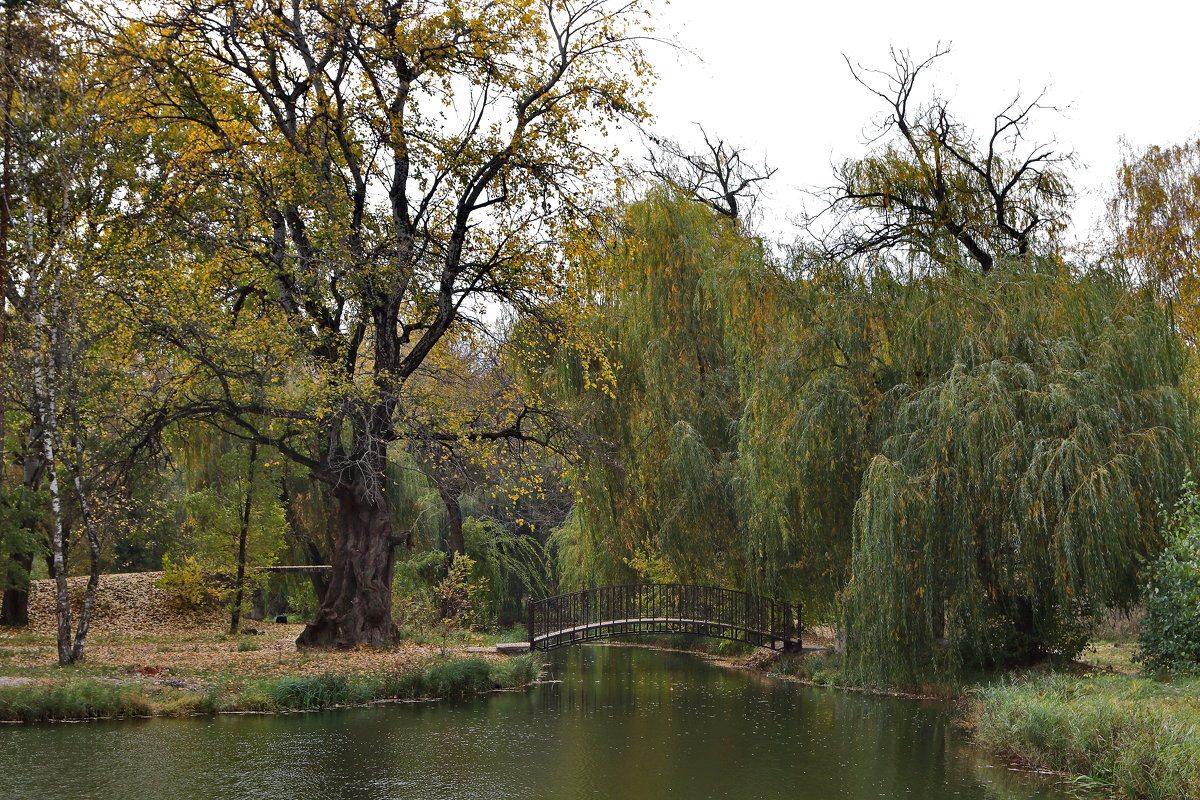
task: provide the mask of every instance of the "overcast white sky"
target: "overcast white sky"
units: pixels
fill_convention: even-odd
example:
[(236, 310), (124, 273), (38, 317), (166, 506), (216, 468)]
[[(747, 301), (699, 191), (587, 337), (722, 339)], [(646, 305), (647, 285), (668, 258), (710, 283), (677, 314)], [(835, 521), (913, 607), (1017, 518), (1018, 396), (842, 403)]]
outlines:
[(939, 41), (952, 47), (927, 82), (951, 100), (958, 118), (979, 130), (990, 130), (991, 119), (1019, 90), (1028, 98), (1049, 87), (1048, 101), (1064, 107), (1062, 113), (1042, 112), (1035, 129), (1041, 140), (1053, 139), (1076, 153), (1081, 163), (1072, 179), (1082, 196), (1076, 212), (1076, 235), (1085, 235), (1114, 176), (1122, 136), (1135, 146), (1172, 143), (1200, 134), (1200, 5), (1150, 0), (1122, 3), (1041, 1), (959, 2), (852, 0), (820, 3), (777, 0), (676, 0), (658, 6), (658, 30), (696, 54), (651, 46), (660, 77), (652, 102), (656, 131), (692, 143), (697, 135), (693, 122), (762, 156), (778, 169), (767, 198), (765, 227), (790, 239), (795, 231), (786, 223), (804, 188), (829, 183), (831, 162), (863, 153), (863, 129), (880, 110), (879, 101), (853, 82), (841, 54), (868, 66), (887, 67), (890, 45), (922, 56), (931, 53)]

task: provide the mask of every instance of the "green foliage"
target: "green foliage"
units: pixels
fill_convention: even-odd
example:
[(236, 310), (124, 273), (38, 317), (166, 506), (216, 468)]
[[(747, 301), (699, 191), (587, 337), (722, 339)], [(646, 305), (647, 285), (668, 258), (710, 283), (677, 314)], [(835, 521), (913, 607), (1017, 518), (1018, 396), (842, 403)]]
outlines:
[(251, 652), (258, 651), (261, 649), (258, 643), (251, 639), (244, 639), (246, 640), (239, 641), (236, 648), (237, 652)]
[(312, 620), (318, 606), (316, 593), (311, 576), (307, 575), (284, 573), (267, 573), (249, 576), (247, 594), (257, 585), (261, 594), (265, 618), (271, 618), (283, 614), (302, 620)]
[[(554, 570), (557, 589), (564, 592), (581, 590), (592, 586), (621, 584), (633, 582), (641, 577), (630, 564), (629, 551), (620, 535), (614, 535), (620, 530), (607, 512), (611, 507), (601, 502), (608, 488), (597, 486), (601, 481), (594, 481), (594, 493), (582, 500), (574, 507), (564, 523), (553, 531), (548, 542), (548, 550)], [(579, 480), (591, 482), (591, 475), (582, 475)]]
[(852, 575), (845, 591), (847, 645), (853, 667), (866, 680), (900, 682), (1053, 656), (1072, 657), (1085, 645), (1090, 621), (1108, 606), (1129, 607), (1137, 597), (1137, 559), (1158, 547), (1158, 504), (1174, 495), (1192, 450), (1189, 406), (1179, 386), (1184, 360), (1168, 317), (1149, 295), (1139, 292), (1120, 274), (1098, 272), (1076, 275), (1050, 262), (1025, 266), (1015, 264), (987, 277), (963, 271), (906, 282), (876, 275), (857, 297), (877, 331), (866, 361), (849, 366), (872, 373), (880, 393), (861, 399), (875, 436), (854, 511)]
[(384, 676), (375, 689), (378, 698), (401, 699), (449, 698), (498, 689), (523, 687), (536, 678), (537, 666), (530, 656), (518, 656), (498, 661), (486, 661), (477, 657), (440, 663), (419, 671), (404, 671)]
[(214, 582), (205, 572), (195, 558), (188, 556), (177, 563), (165, 554), (163, 559), (164, 575), (155, 584), (167, 593), (169, 602), (178, 609), (184, 611), (204, 611), (213, 609), (220, 603), (221, 594)]
[(427, 680), (430, 693), (435, 696), (446, 697), (487, 691), (493, 688), (488, 661), (478, 658), (469, 658), (436, 665), (429, 670)]
[(1041, 768), (1091, 776), (1122, 797), (1185, 800), (1200, 796), (1200, 684), (1189, 682), (1170, 684), (1132, 676), (1099, 674), (1088, 677), (1049, 675), (1025, 681), (1004, 683), (982, 689), (971, 718), (977, 740), (992, 751)]
[(257, 682), (234, 694), (221, 682), (201, 693), (117, 682), (111, 679), (83, 678), (0, 688), (0, 721), (27, 722), (155, 715), (209, 714), (225, 711), (249, 711), (268, 712), (317, 709), (364, 704), (383, 699), (411, 700), (458, 697), (500, 689), (524, 687), (536, 678), (538, 663), (528, 655), (488, 661), (475, 657), (416, 666), (404, 666), (381, 676), (326, 674), (311, 676), (293, 676)]
[(1183, 491), (1165, 527), (1166, 544), (1162, 552), (1150, 562), (1143, 597), (1145, 612), (1141, 622), (1137, 660), (1153, 671), (1200, 672), (1200, 494), (1190, 474), (1184, 484)]
[(817, 263), (800, 251), (789, 269), (774, 267), (753, 240), (694, 205), (657, 194), (629, 208), (622, 240), (596, 257), (596, 270), (609, 288), (598, 308), (617, 370), (614, 385), (587, 387), (582, 366), (562, 357), (560, 381), (589, 431), (612, 449), (583, 462), (572, 478), (581, 501), (551, 542), (562, 589), (647, 577), (719, 582), (802, 601), (807, 621), (836, 621), (846, 629), (848, 670), (861, 681), (891, 685), (953, 679), (962, 672), (1077, 654), (1101, 612), (1131, 606), (1138, 594), (1137, 560), (1159, 547), (1159, 504), (1174, 497), (1194, 444), (1190, 405), (1181, 385), (1186, 359), (1167, 308), (1119, 270), (1077, 270), (1054, 259), (1007, 261), (988, 273), (950, 262), (912, 273), (891, 262)]
[(438, 550), (422, 550), (396, 562), (393, 581), (394, 607), (399, 624), (406, 628), (423, 631), (430, 627), (436, 619), (438, 602), (435, 589), (443, 573), (445, 562), (445, 554)]
[(486, 578), (478, 578), (473, 575), (475, 563), (471, 557), (462, 553), (457, 553), (451, 562), (445, 576), (439, 583), (436, 591), (442, 605), (443, 617), (448, 621), (453, 621), (462, 626), (469, 626), (479, 618), (483, 599), (488, 590)]
[(365, 702), (370, 699), (369, 694), (362, 685), (353, 683), (344, 676), (328, 673), (311, 677), (288, 678), (277, 681), (267, 688), (266, 693), (278, 709), (318, 709)]
[(196, 427), (180, 433), (172, 439), (174, 453), (180, 466), (178, 504), (179, 531), (172, 544), (172, 554), (190, 556), (210, 571), (232, 574), (236, 565), (237, 545), (247, 491), (251, 494), (251, 511), (247, 540), (247, 564), (249, 568), (272, 565), (282, 547), (287, 524), (283, 507), (279, 499), (279, 466), (271, 464), (256, 464), (253, 485), (247, 486), (247, 447), (206, 428)]
[(831, 653), (813, 654), (783, 655), (769, 665), (771, 673), (794, 677), (809, 683), (825, 686), (847, 685), (850, 681), (844, 670), (844, 660), (841, 656)]
[(463, 521), (463, 533), (466, 550), (474, 562), (472, 573), (480, 587), (481, 620), (488, 624), (503, 618), (510, 620), (523, 616), (524, 610), (520, 605), (520, 600), (531, 595), (543, 596), (548, 593), (545, 559), (541, 546), (533, 536), (513, 532), (499, 521), (488, 518), (471, 517)]
[(138, 687), (128, 686), (105, 680), (85, 679), (47, 685), (43, 684), (0, 688), (0, 720), (28, 722), (146, 715), (152, 712), (152, 704)]
[(14, 586), (26, 585), (30, 578), (28, 572), (22, 569), (15, 555), (36, 556), (44, 549), (44, 537), (35, 535), (36, 526), (43, 516), (46, 505), (41, 493), (32, 491), (21, 485), (0, 488), (0, 592)]
[(244, 710), (276, 710), (328, 708), (333, 706), (362, 704), (381, 699), (397, 699), (408, 700), (458, 697), (500, 689), (526, 686), (537, 674), (532, 658), (521, 656), (492, 662), (476, 657), (442, 662), (420, 669), (407, 668), (376, 678), (350, 677), (328, 673), (316, 676), (284, 678), (250, 687), (235, 703), (235, 707)]
[(735, 325), (744, 333), (758, 328), (764, 320), (753, 316), (757, 305), (744, 303), (748, 286), (763, 277), (761, 245), (740, 233), (733, 222), (667, 192), (659, 192), (627, 209), (622, 237), (599, 251), (592, 266), (601, 295), (597, 312), (600, 337), (612, 343), (607, 355), (616, 369), (611, 382), (594, 382), (587, 364), (575, 360), (576, 353), (564, 349), (557, 364), (561, 390), (597, 442), (607, 446), (586, 454), (572, 481), (581, 498), (566, 525), (552, 539), (561, 588), (648, 578), (645, 567), (652, 564), (672, 577), (697, 582), (741, 584), (744, 575), (736, 503), (729, 489), (739, 407), (738, 351), (727, 342)]
[(536, 679), (540, 668), (540, 663), (530, 654), (509, 657), (500, 661), (491, 662), (489, 669), (489, 675), (493, 687), (502, 689), (524, 687)]

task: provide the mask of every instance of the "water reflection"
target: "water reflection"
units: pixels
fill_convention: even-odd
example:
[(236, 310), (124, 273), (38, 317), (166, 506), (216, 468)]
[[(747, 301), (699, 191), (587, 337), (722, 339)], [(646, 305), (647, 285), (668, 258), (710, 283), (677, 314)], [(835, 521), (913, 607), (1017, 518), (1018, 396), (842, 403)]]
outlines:
[(945, 706), (804, 688), (759, 676), (716, 667), (690, 655), (619, 647), (586, 647), (553, 653), (549, 672), (562, 682), (460, 703), (407, 704), (321, 713), (0, 728), (0, 796), (14, 798), (82, 798), (144, 800), (167, 798), (308, 798), (462, 800), (469, 798), (621, 799), (680, 798), (785, 798), (801, 800), (889, 798), (1023, 800), (1062, 798), (1052, 785), (1008, 772), (965, 745)]

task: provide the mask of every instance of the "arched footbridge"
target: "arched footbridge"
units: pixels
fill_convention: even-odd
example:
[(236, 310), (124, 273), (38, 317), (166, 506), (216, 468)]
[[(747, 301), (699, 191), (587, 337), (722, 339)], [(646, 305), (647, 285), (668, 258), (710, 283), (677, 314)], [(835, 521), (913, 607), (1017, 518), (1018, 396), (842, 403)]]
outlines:
[(651, 634), (685, 634), (734, 640), (775, 650), (800, 650), (802, 645), (798, 606), (736, 590), (683, 584), (630, 584), (600, 587), (531, 601), (528, 607), (530, 646), (534, 649), (545, 650), (610, 637)]

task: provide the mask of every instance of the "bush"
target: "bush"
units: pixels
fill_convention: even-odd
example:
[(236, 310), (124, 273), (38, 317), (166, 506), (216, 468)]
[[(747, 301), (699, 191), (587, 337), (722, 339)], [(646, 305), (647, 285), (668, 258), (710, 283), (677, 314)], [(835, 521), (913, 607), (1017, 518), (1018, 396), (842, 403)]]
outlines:
[(459, 697), (500, 688), (514, 688), (529, 683), (535, 675), (535, 665), (531, 658), (524, 656), (491, 663), (477, 657), (436, 664), (425, 670), (400, 671), (375, 679), (351, 679), (344, 676), (328, 673), (313, 677), (284, 679), (251, 687), (238, 699), (236, 706), (243, 710), (315, 709), (366, 703), (377, 699), (413, 699)]
[(200, 566), (193, 557), (185, 557), (181, 563), (175, 563), (169, 557), (164, 555), (163, 560), (164, 575), (155, 584), (167, 593), (169, 602), (178, 609), (185, 611), (200, 611), (214, 609), (221, 602), (221, 594), (217, 586), (205, 576)]
[(446, 575), (437, 586), (436, 592), (442, 607), (442, 615), (447, 621), (451, 619), (464, 628), (480, 620), (482, 611), (486, 609), (486, 597), (488, 590), (486, 577), (475, 578), (472, 573), (475, 563), (473, 559), (464, 553), (455, 553)]
[(415, 672), (396, 672), (386, 676), (381, 680), (376, 688), (377, 698), (384, 698), (406, 700), (412, 700), (430, 697), (432, 693), (430, 687), (427, 673), (423, 671)]
[(1166, 543), (1162, 552), (1150, 563), (1144, 593), (1145, 612), (1141, 622), (1137, 659), (1151, 671), (1200, 672), (1200, 495), (1194, 482), (1189, 475), (1177, 505), (1165, 528)]
[(849, 678), (844, 675), (842, 659), (839, 655), (828, 651), (824, 653), (784, 654), (767, 663), (769, 673), (794, 677), (810, 683), (827, 686), (833, 686), (849, 683)]
[(393, 583), (393, 610), (398, 623), (406, 634), (416, 633), (423, 634), (433, 627), (438, 617), (438, 603), (434, 588), (440, 579), (444, 568), (444, 554), (436, 549), (418, 552), (396, 562)]

